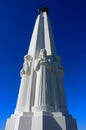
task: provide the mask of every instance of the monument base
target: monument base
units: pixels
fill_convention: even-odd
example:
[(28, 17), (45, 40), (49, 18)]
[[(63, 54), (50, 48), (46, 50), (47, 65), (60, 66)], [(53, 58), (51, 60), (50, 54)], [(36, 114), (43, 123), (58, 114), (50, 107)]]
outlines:
[(7, 119), (6, 127), (5, 130), (77, 130), (76, 120), (74, 118), (73, 119), (71, 115), (67, 115), (65, 116), (60, 112), (46, 112), (40, 111), (42, 112), (34, 112), (36, 113), (32, 112), (31, 113), (27, 112), (24, 112), (20, 114), (15, 114), (10, 117), (12, 118)]

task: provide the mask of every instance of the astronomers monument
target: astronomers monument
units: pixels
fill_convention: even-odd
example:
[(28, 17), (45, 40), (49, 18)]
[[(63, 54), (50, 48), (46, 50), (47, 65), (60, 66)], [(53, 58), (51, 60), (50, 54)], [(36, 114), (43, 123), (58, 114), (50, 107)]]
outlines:
[(21, 77), (21, 81), (16, 108), (14, 114), (13, 113), (9, 119), (7, 119), (5, 130), (77, 130), (76, 120), (69, 114), (67, 109), (65, 96), (64, 87), (63, 76), (64, 78), (64, 69), (62, 65), (61, 64), (61, 57), (56, 54), (56, 52), (53, 35), (51, 25), (48, 16), (48, 9), (44, 7), (43, 8), (39, 8), (38, 12), (38, 16), (35, 24), (29, 48), (27, 55), (26, 56), (25, 54), (23, 67), (20, 72)]

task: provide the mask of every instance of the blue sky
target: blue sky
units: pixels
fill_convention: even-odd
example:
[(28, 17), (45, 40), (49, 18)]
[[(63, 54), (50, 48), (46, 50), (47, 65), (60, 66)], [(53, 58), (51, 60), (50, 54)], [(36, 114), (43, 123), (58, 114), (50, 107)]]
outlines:
[(18, 93), (20, 82), (20, 74), (19, 74), (21, 67), (22, 69), (23, 59), (24, 55), (27, 53), (31, 36), (34, 25), (37, 15), (37, 8), (43, 6), (44, 6), (48, 7), (49, 11), (49, 15), (51, 22), (55, 39), (56, 46), (58, 54), (61, 55), (62, 59), (62, 63), (64, 67), (65, 71), (64, 81), (67, 101), (67, 104), (69, 112), (70, 113), (77, 119), (78, 129), (81, 130), (86, 130), (86, 2), (82, 0), (82, 1), (73, 0), (67, 1), (69, 0), (59, 0), (61, 1), (54, 0), (48, 1), (50, 0), (34, 0), (14, 0), (16, 1), (8, 0), (2, 0), (4, 1), (0, 1), (0, 130), (4, 130), (4, 128), (6, 120), (14, 111), (16, 104)]

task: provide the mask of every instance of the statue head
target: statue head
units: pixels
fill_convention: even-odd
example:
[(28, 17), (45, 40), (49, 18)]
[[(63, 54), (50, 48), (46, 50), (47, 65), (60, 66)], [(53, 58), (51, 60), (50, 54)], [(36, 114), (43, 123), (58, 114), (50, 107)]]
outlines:
[(25, 55), (24, 58), (25, 61), (31, 61), (32, 59), (33, 58), (29, 55)]
[(41, 49), (40, 52), (40, 56), (45, 57), (46, 57), (47, 53), (46, 49)]

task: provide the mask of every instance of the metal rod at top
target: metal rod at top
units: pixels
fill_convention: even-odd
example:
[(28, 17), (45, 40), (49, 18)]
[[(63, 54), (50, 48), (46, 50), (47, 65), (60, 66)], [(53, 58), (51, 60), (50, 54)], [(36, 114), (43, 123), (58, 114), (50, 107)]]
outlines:
[(38, 14), (40, 14), (42, 12), (47, 12), (48, 15), (48, 8), (44, 7), (40, 7), (42, 8), (38, 8)]

